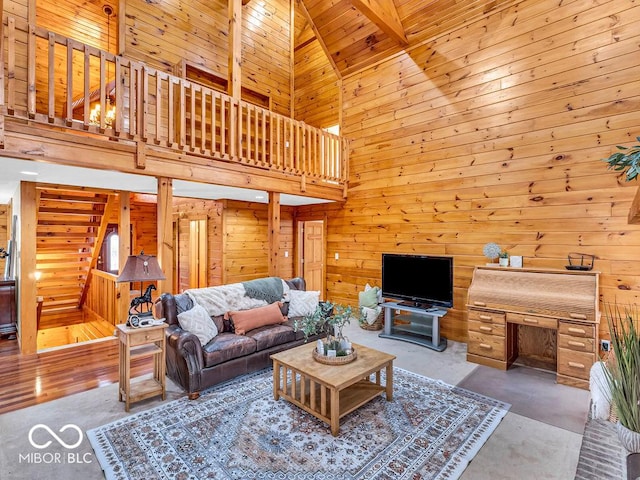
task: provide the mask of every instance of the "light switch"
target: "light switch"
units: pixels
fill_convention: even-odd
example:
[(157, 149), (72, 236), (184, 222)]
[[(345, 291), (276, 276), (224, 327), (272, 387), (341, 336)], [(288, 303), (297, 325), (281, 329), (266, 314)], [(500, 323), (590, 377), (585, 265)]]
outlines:
[(284, 257), (287, 258), (288, 258), (289, 254), (289, 252), (287, 251), (284, 252)]
[(334, 256), (335, 260), (339, 260), (339, 254), (337, 251)]

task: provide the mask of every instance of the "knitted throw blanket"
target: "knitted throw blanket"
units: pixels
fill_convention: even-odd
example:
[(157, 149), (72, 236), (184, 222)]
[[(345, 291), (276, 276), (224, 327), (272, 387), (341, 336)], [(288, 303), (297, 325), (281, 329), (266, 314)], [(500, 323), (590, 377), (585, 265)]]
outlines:
[(274, 302), (282, 300), (283, 296), (283, 282), (281, 278), (277, 277), (270, 277), (241, 282), (245, 289), (246, 295), (252, 298), (263, 300), (270, 304)]

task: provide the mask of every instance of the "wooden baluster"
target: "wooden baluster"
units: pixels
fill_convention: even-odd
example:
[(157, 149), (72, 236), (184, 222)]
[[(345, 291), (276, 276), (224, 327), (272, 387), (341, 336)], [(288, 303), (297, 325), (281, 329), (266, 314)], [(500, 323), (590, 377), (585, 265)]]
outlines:
[(123, 75), (121, 61), (121, 56), (114, 56), (115, 66), (115, 79), (116, 115), (114, 125), (114, 132), (116, 135), (120, 135), (123, 129), (124, 103), (123, 86), (122, 81)]
[(179, 78), (178, 83), (180, 91), (179, 92), (179, 118), (178, 122), (179, 128), (179, 132), (178, 149), (184, 149), (186, 144), (186, 88), (183, 80)]
[(65, 121), (67, 126), (71, 126), (73, 118), (73, 52), (74, 48), (72, 39), (67, 39), (67, 55), (66, 59), (67, 71), (66, 70), (67, 81), (66, 86), (67, 84), (66, 100), (67, 104), (66, 113), (66, 117)]
[(156, 128), (155, 131), (155, 143), (160, 145), (162, 133), (161, 127), (162, 117), (163, 108), (162, 110), (163, 101), (162, 88), (164, 82), (163, 79), (164, 75), (156, 71), (155, 75), (156, 81), (156, 107), (155, 124)]
[(29, 24), (29, 32), (27, 48), (27, 59), (28, 63), (27, 68), (28, 75), (27, 84), (28, 93), (27, 100), (27, 113), (29, 118), (35, 118), (36, 110), (36, 37), (35, 26)]
[[(83, 45), (83, 76), (84, 80), (83, 91), (83, 127), (85, 130), (89, 128), (90, 104), (91, 83), (91, 58), (88, 45)], [(101, 120), (105, 113), (105, 106), (104, 97), (100, 97), (101, 113)]]
[(206, 135), (207, 127), (206, 129), (207, 123), (206, 118), (206, 102), (207, 94), (204, 88), (201, 91), (201, 108), (200, 121), (201, 125), (200, 138), (201, 139), (200, 146), (200, 152), (204, 154), (206, 151)]
[(168, 98), (167, 107), (168, 116), (167, 123), (167, 127), (168, 131), (167, 136), (167, 145), (172, 148), (175, 148), (176, 143), (175, 132), (175, 123), (176, 121), (174, 113), (175, 112), (174, 105), (174, 101), (175, 83), (172, 77), (168, 77), (168, 91), (167, 100)]
[(140, 71), (140, 87), (141, 91), (139, 97), (141, 103), (140, 114), (140, 126), (139, 131), (143, 141), (147, 142), (149, 133), (148, 130), (149, 101), (149, 79), (148, 68), (143, 65)]
[(48, 32), (48, 63), (47, 67), (48, 73), (48, 99), (47, 118), (49, 123), (53, 123), (55, 118), (55, 43), (55, 34), (52, 32)]
[[(106, 121), (105, 123), (106, 115), (106, 100), (107, 96), (106, 85), (108, 80), (106, 77), (106, 55), (104, 51), (100, 51), (99, 81), (100, 85), (100, 106), (101, 110), (100, 121), (99, 127), (101, 131), (104, 131), (106, 127)], [(90, 103), (86, 100), (85, 98), (85, 103)]]
[(8, 36), (7, 41), (8, 43), (7, 48), (8, 52), (7, 67), (8, 88), (7, 89), (8, 97), (7, 102), (8, 114), (14, 114), (15, 110), (15, 42), (16, 44), (15, 35), (15, 18), (8, 18)]

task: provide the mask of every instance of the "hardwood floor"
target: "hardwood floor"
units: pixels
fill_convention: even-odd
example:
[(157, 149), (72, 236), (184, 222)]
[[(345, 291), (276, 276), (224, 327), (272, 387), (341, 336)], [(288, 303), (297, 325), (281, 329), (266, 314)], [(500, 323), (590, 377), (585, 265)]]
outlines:
[[(71, 346), (27, 356), (20, 354), (17, 340), (1, 338), (0, 344), (0, 414), (16, 410), (113, 383), (118, 383), (119, 365), (117, 338)], [(132, 374), (136, 376), (152, 372), (153, 368), (152, 362), (142, 361), (132, 363)]]

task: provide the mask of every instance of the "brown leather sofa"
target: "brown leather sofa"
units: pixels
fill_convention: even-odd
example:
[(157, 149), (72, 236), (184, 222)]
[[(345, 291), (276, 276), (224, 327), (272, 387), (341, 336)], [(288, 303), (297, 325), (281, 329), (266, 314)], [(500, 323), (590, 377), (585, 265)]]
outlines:
[[(264, 326), (248, 331), (243, 335), (237, 335), (229, 322), (221, 317), (213, 318), (217, 325), (223, 326), (220, 332), (206, 345), (201, 345), (196, 335), (181, 328), (178, 322), (178, 313), (185, 301), (186, 294), (174, 295), (165, 292), (161, 297), (162, 313), (169, 326), (166, 330), (167, 341), (166, 350), (167, 375), (187, 392), (190, 399), (198, 398), (202, 390), (240, 375), (259, 370), (271, 366), (270, 355), (303, 344), (305, 340), (302, 331), (295, 332), (293, 327), (295, 319), (289, 318), (286, 323)], [(291, 289), (305, 290), (305, 280), (299, 277), (286, 281)], [(326, 335), (322, 334), (309, 337), (308, 341), (312, 342)], [(288, 304), (284, 303), (283, 314), (287, 314)]]

